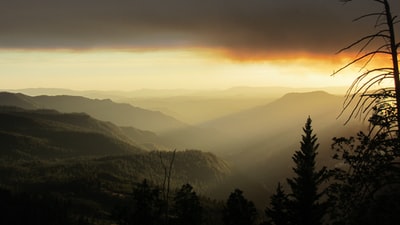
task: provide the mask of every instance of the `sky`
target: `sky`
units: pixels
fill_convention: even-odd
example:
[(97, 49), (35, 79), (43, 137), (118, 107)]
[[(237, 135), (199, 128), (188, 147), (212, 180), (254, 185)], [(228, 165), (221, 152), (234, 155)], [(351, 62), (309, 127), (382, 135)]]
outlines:
[[(11, 89), (39, 87), (85, 90), (130, 90), (146, 88), (157, 89), (174, 89), (178, 88), (203, 89), (228, 88), (234, 86), (268, 86), (317, 87), (349, 85), (360, 68), (352, 68), (334, 77), (329, 75), (350, 60), (352, 51), (340, 54), (334, 54), (340, 49), (363, 36), (373, 31), (373, 21), (351, 22), (354, 18), (367, 13), (380, 10), (380, 5), (372, 0), (354, 0), (345, 4), (338, 0), (206, 0), (199, 1), (189, 0), (0, 0), (0, 89)], [(394, 13), (399, 11), (399, 3), (391, 0)]]

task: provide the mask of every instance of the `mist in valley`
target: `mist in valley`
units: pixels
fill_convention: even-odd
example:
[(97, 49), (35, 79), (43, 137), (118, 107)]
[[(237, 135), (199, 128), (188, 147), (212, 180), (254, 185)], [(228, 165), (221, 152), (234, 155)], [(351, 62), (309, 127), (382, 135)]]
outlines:
[[(349, 135), (365, 126), (361, 120), (355, 120), (344, 126), (348, 116), (347, 112), (339, 117), (343, 109), (344, 95), (339, 94), (345, 88), (325, 88), (337, 92), (334, 95), (323, 90), (302, 89), (275, 87), (238, 87), (224, 90), (141, 90), (130, 92), (115, 92), (93, 91), (87, 92), (58, 89), (36, 89), (12, 90), (1, 94), (0, 103), (32, 110), (45, 109), (56, 110), (61, 113), (84, 113), (98, 120), (109, 122), (119, 127), (121, 133), (129, 139), (131, 144), (146, 151), (165, 151), (194, 149), (213, 153), (228, 164), (237, 177), (229, 181), (232, 187), (242, 188), (241, 185), (247, 186), (252, 182), (254, 189), (262, 189), (272, 192), (277, 182), (282, 182), (290, 175), (293, 164), (290, 156), (300, 147), (299, 142), (305, 119), (309, 116), (313, 118), (315, 131), (321, 144), (318, 159), (321, 165), (333, 164), (331, 158), (333, 153), (330, 147), (332, 138)], [(265, 204), (268, 198), (266, 194), (251, 197), (261, 205)], [(254, 192), (249, 190), (250, 193), (263, 193), (259, 190)], [(220, 197), (224, 195), (221, 188)], [(229, 187), (224, 192), (230, 192)]]

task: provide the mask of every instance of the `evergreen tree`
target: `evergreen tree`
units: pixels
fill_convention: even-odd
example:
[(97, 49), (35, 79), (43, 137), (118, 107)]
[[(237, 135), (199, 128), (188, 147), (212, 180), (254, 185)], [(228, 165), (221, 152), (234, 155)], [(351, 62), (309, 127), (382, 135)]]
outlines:
[(266, 224), (277, 225), (287, 225), (289, 224), (288, 203), (288, 197), (287, 195), (282, 188), (281, 184), (279, 183), (278, 183), (275, 194), (271, 196), (271, 204), (270, 208), (267, 207), (265, 211), (266, 216), (267, 220)]
[(255, 224), (257, 213), (256, 209), (253, 203), (245, 198), (242, 191), (236, 188), (235, 191), (231, 193), (226, 203), (226, 207), (224, 208), (223, 215), (223, 220), (225, 225), (251, 225)]
[(302, 136), (301, 149), (295, 152), (294, 156), (292, 158), (295, 164), (296, 164), (293, 170), (296, 176), (292, 179), (288, 179), (287, 181), (290, 186), (291, 190), (289, 209), (291, 216), (292, 223), (298, 225), (318, 225), (322, 224), (322, 217), (324, 216), (326, 205), (325, 203), (320, 203), (320, 199), (323, 193), (318, 192), (320, 184), (327, 180), (327, 171), (325, 167), (318, 171), (316, 169), (316, 157), (319, 144), (317, 144), (317, 138), (312, 129), (311, 123), (312, 121), (310, 117), (309, 117), (303, 129), (304, 133)]
[(176, 218), (175, 220), (175, 224), (180, 225), (184, 225), (188, 224), (195, 225), (201, 224), (202, 218), (201, 219), (202, 213), (202, 208), (197, 194), (193, 191), (193, 187), (189, 184), (184, 184), (181, 188), (176, 194), (174, 198), (174, 210)]

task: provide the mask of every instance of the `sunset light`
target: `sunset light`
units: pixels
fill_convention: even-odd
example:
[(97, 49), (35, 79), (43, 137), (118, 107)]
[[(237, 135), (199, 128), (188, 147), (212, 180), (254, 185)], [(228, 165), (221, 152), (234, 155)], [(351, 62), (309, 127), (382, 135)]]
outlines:
[(353, 70), (334, 77), (330, 76), (333, 71), (341, 66), (333, 57), (320, 58), (304, 58), (270, 59), (251, 61), (241, 61), (227, 58), (217, 52), (195, 49), (180, 49), (178, 50), (138, 51), (116, 51), (108, 50), (76, 51), (58, 50), (54, 51), (42, 50), (16, 51), (6, 50), (0, 51), (0, 61), (3, 80), (0, 85), (4, 89), (17, 89), (30, 87), (55, 88), (66, 88), (82, 90), (113, 90), (158, 89), (178, 89), (182, 88), (197, 89), (222, 89), (237, 86), (273, 86), (306, 87), (347, 86), (354, 77)]
[(398, 56), (400, 43), (400, 0), (104, 0), (0, 0), (0, 224), (15, 225), (309, 225), (345, 224), (350, 225), (391, 225), (400, 223), (400, 73)]

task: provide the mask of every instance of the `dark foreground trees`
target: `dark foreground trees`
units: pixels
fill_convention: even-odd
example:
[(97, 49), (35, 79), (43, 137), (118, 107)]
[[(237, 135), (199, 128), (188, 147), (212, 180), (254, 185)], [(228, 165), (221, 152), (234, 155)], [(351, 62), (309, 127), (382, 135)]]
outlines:
[[(332, 220), (340, 224), (392, 224), (397, 223), (400, 219), (399, 213), (400, 211), (400, 172), (399, 162), (400, 158), (400, 143), (397, 136), (392, 136), (387, 132), (378, 132), (373, 135), (359, 131), (356, 137), (348, 137), (334, 138), (334, 143), (332, 146), (336, 153), (334, 158), (338, 159), (342, 166), (335, 169), (335, 183), (331, 186), (330, 195), (334, 207), (332, 207)], [(369, 122), (382, 130), (386, 125), (375, 118)], [(387, 118), (382, 117), (383, 121)]]
[[(360, 131), (353, 137), (345, 137), (335, 138), (332, 146), (335, 151), (335, 158), (340, 160), (335, 172), (335, 181), (330, 190), (331, 201), (334, 205), (331, 212), (332, 222), (338, 224), (397, 224), (399, 220), (400, 203), (400, 165), (400, 82), (398, 62), (398, 48), (399, 44), (396, 39), (395, 25), (399, 22), (397, 17), (392, 15), (390, 0), (370, 0), (375, 2), (380, 9), (365, 15), (360, 16), (357, 20), (368, 18), (375, 18), (375, 26), (377, 32), (359, 39), (341, 51), (356, 47), (360, 50), (357, 58), (350, 62), (340, 69), (336, 73), (358, 62), (364, 62), (363, 72), (355, 80), (349, 89), (344, 108), (354, 107), (350, 103), (355, 102), (355, 107), (351, 109), (352, 115), (359, 115), (364, 113), (370, 125), (369, 130), (364, 132)], [(366, 69), (368, 64), (374, 60), (378, 56), (387, 57), (387, 66)], [(382, 82), (385, 86), (379, 86)], [(347, 2), (352, 0), (341, 0)]]
[(34, 225), (51, 225), (55, 224), (64, 225), (87, 225), (86, 221), (82, 218), (79, 218), (72, 216), (75, 209), (72, 203), (56, 196), (43, 193), (14, 193), (6, 189), (0, 188), (0, 224), (15, 225), (29, 224)]
[(143, 182), (137, 185), (134, 189), (131, 197), (125, 204), (120, 207), (116, 209), (116, 213), (115, 217), (119, 220), (119, 224), (124, 225), (140, 224), (141, 225), (153, 225), (162, 224), (163, 218), (163, 210), (164, 204), (161, 198), (161, 193), (159, 188), (150, 186), (147, 180), (143, 180)]
[(193, 188), (190, 184), (185, 184), (179, 189), (175, 195), (174, 200), (174, 206), (173, 211), (175, 220), (173, 220), (174, 224), (179, 225), (184, 225), (188, 224), (195, 225), (200, 225), (202, 222), (202, 209), (199, 198)]
[(147, 180), (143, 180), (143, 182), (137, 185), (134, 189), (131, 197), (122, 205), (115, 210), (115, 216), (120, 225), (161, 225), (166, 224), (175, 225), (192, 224), (190, 225), (202, 224), (202, 209), (199, 198), (191, 185), (187, 184), (183, 185), (174, 195), (172, 209), (167, 211), (166, 203), (162, 196), (161, 190), (156, 186), (149, 184)]

